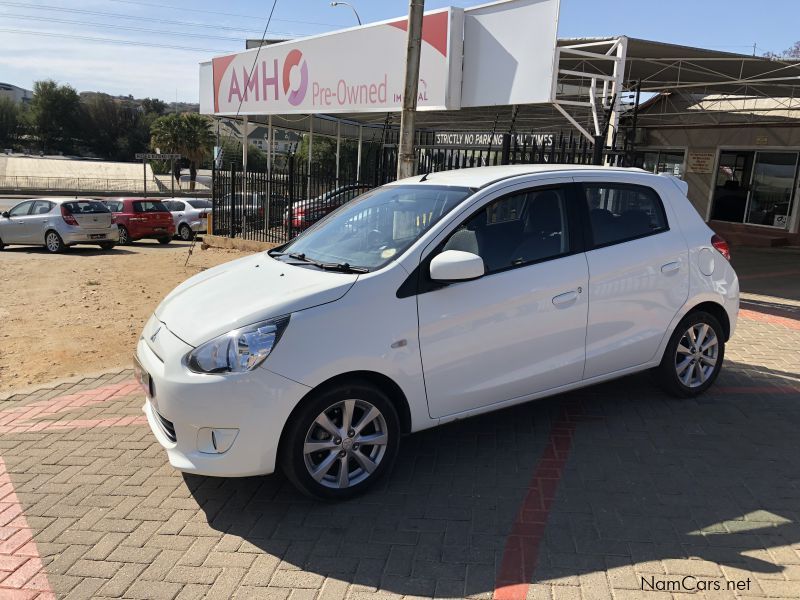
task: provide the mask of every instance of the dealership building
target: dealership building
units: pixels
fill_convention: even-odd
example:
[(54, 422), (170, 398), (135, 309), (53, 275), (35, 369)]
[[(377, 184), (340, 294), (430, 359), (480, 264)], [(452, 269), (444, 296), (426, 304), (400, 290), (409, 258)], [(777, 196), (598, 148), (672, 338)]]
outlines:
[[(417, 117), (417, 145), (421, 170), (513, 162), (589, 162), (637, 167), (678, 176), (688, 183), (690, 200), (705, 219), (735, 242), (759, 245), (800, 244), (800, 127), (800, 62), (743, 55), (620, 36), (600, 38), (557, 39), (559, 0), (508, 0), (466, 9), (449, 7), (424, 14)], [(378, 139), (389, 145), (395, 143), (402, 100), (407, 21), (402, 17), (330, 33), (279, 43), (213, 59), (200, 65), (201, 113), (242, 120), (244, 136), (251, 127), (263, 126), (268, 145), (275, 128), (304, 132), (312, 145), (315, 135), (359, 142), (358, 170), (362, 169), (361, 141)], [(519, 35), (520, 24), (525, 24), (526, 35)]]

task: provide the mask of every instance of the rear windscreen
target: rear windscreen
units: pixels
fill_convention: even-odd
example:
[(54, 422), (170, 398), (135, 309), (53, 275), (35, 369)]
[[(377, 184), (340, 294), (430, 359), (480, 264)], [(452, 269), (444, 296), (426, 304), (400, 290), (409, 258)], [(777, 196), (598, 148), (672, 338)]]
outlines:
[(98, 201), (70, 201), (62, 204), (63, 207), (70, 213), (74, 215), (86, 214), (107, 213), (111, 211), (102, 203)]
[(212, 203), (207, 200), (189, 200), (188, 202), (193, 208), (198, 209), (208, 209), (212, 208)]
[(136, 201), (133, 203), (134, 211), (140, 213), (165, 212), (169, 212), (165, 205), (160, 201)]

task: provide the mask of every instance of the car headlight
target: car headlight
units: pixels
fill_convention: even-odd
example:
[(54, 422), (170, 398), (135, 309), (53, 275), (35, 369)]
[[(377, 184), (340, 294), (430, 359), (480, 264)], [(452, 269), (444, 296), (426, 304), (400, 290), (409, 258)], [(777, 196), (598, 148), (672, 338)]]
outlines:
[(241, 328), (222, 335), (197, 347), (186, 356), (186, 363), (189, 369), (198, 373), (207, 373), (246, 372), (254, 369), (263, 363), (279, 340), (289, 322), (289, 316), (285, 316)]

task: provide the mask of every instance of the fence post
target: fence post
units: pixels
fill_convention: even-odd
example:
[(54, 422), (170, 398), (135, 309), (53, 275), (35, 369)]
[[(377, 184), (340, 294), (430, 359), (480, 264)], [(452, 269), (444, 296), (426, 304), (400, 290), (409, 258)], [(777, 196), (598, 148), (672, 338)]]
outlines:
[(236, 207), (236, 191), (237, 187), (236, 185), (237, 177), (235, 164), (231, 163), (231, 183), (230, 206), (229, 236), (230, 238), (235, 237)]
[(287, 241), (292, 239), (293, 207), (294, 200), (295, 172), (295, 155), (291, 153), (288, 157), (288, 204), (286, 232), (287, 237)]
[(592, 165), (603, 165), (604, 136), (594, 136), (594, 142), (592, 158)]
[(501, 165), (509, 165), (511, 138), (511, 133), (504, 133), (502, 141), (501, 160)]

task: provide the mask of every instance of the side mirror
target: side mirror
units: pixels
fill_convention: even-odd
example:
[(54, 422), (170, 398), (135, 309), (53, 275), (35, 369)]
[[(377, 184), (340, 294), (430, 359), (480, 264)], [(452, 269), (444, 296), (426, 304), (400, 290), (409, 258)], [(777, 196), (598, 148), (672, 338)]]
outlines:
[(10, 218), (10, 214), (9, 211), (3, 211), (0, 215), (1, 216), (5, 218)]
[(482, 277), (485, 273), (485, 269), (483, 261), (481, 257), (475, 254), (467, 252), (455, 250), (447, 250), (434, 257), (430, 264), (430, 276), (432, 280), (445, 282), (462, 281), (476, 279)]

